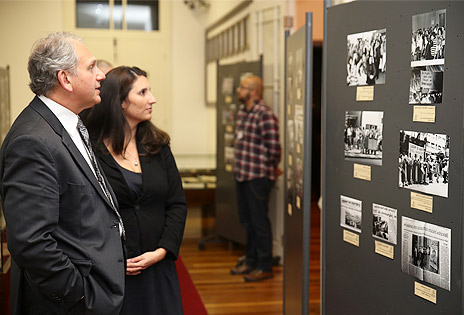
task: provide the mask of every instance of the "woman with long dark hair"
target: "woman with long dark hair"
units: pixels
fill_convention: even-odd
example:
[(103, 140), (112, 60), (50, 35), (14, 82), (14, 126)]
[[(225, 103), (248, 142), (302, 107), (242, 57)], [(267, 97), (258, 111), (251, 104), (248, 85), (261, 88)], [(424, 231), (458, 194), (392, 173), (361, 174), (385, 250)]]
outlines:
[(169, 146), (169, 135), (151, 123), (152, 111), (156, 100), (150, 90), (146, 72), (136, 67), (123, 67), (112, 68), (101, 85), (101, 103), (81, 115), (84, 123), (87, 127), (99, 161), (115, 193), (126, 232), (127, 261), (125, 299), (121, 314), (182, 314), (182, 303), (175, 265), (184, 230), (187, 211), (187, 207), (179, 173)]

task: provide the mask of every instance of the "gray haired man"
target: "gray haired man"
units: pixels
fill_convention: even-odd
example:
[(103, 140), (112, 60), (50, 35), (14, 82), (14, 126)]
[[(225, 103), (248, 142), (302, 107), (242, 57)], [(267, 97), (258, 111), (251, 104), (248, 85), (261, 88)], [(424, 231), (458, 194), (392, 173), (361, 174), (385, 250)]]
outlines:
[(30, 88), (37, 95), (17, 118), (6, 137), (0, 151), (0, 190), (7, 227), (8, 248), (12, 256), (11, 283), (11, 314), (118, 314), (122, 304), (124, 292), (124, 273), (123, 228), (112, 191), (108, 184), (109, 196), (105, 192), (102, 183), (97, 180), (98, 164), (93, 164), (77, 128), (79, 112), (100, 102), (100, 81), (106, 77), (96, 65), (96, 59), (77, 36), (67, 33), (54, 33), (36, 42), (29, 60)]

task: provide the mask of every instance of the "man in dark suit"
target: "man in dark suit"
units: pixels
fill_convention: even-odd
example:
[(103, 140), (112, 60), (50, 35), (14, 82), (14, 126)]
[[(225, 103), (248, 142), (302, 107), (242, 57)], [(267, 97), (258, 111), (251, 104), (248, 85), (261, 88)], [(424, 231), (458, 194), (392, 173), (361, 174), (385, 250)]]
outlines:
[(100, 81), (106, 77), (96, 66), (96, 59), (77, 36), (67, 33), (53, 33), (36, 43), (29, 59), (28, 68), (31, 80), (30, 87), (36, 96), (15, 121), (4, 141), (0, 153), (0, 188), (3, 208), (7, 226), (8, 248), (12, 256), (11, 279), (11, 314), (118, 314), (123, 301), (125, 268), (123, 247), (124, 229), (115, 202), (116, 198), (94, 160), (93, 152), (84, 135), (85, 131), (77, 129), (80, 121), (78, 115), (82, 110), (100, 102)]

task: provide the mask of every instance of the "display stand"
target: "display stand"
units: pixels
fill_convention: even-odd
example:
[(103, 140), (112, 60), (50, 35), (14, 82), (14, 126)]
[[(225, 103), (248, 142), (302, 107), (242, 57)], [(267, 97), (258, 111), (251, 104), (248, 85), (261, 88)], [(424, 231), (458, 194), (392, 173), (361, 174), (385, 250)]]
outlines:
[(463, 213), (463, 115), (464, 93), (462, 78), (464, 42), (464, 1), (357, 1), (327, 8), (327, 25), (324, 37), (326, 66), (324, 73), (325, 80), (323, 154), (322, 314), (463, 314), (463, 261), (462, 257)]
[(245, 75), (253, 74), (261, 77), (262, 71), (262, 60), (253, 62), (243, 62), (234, 64), (218, 66), (217, 79), (217, 162), (217, 168), (216, 172), (217, 180), (215, 205), (215, 218), (216, 230), (215, 234), (207, 237), (205, 241), (217, 242), (224, 239), (241, 244), (245, 244), (245, 232), (244, 228), (239, 221), (236, 200), (235, 182), (233, 172), (235, 118), (240, 105), (237, 99), (236, 90), (240, 83), (241, 78)]
[(313, 60), (312, 29), (312, 13), (306, 13), (306, 24), (290, 36), (287, 31), (285, 44), (286, 48), (285, 99), (285, 138), (286, 144), (284, 158), (285, 189), (284, 208), (286, 212), (285, 216), (284, 271), (284, 314), (309, 314), (309, 269), (310, 235), (311, 187), (311, 165), (312, 115), (312, 64)]
[[(10, 268), (11, 258), (7, 249), (6, 238), (6, 226), (1, 205), (0, 206), (0, 314), (9, 314), (9, 298)], [(0, 68), (0, 146), (10, 127), (10, 82), (9, 65), (5, 68)]]

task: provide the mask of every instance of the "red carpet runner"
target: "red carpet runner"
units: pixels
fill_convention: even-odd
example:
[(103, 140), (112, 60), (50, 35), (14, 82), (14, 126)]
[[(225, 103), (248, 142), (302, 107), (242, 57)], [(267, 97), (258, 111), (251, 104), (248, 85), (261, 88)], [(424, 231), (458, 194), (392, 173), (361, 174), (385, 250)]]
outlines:
[(199, 294), (184, 264), (180, 256), (179, 255), (176, 263), (176, 267), (180, 286), (184, 315), (206, 315), (208, 314)]

